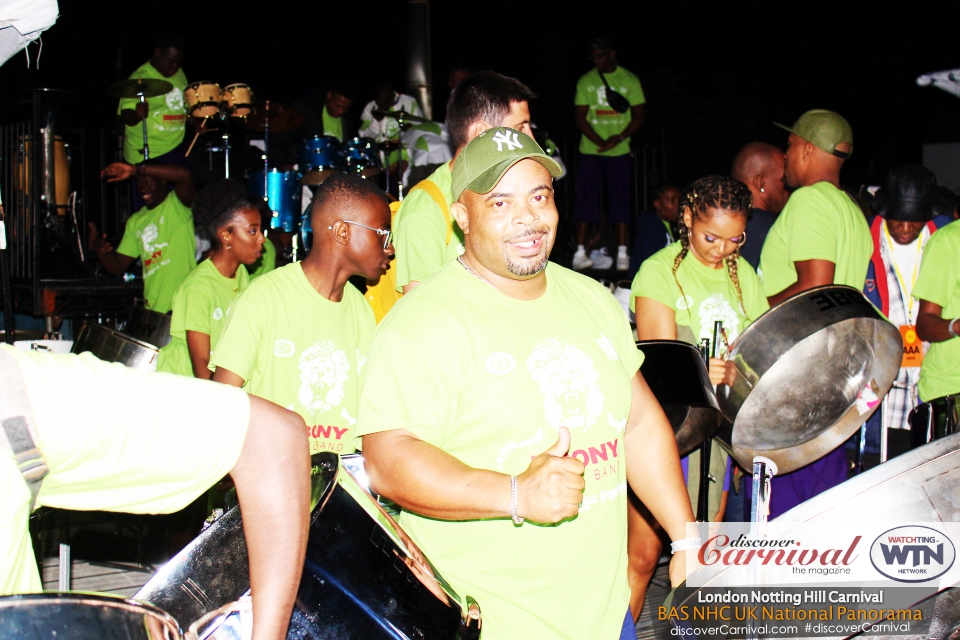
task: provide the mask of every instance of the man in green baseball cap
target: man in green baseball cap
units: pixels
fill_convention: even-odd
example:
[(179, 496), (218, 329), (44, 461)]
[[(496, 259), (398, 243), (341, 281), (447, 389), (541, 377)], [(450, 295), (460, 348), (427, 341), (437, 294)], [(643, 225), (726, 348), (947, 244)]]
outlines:
[[(476, 597), (482, 608), (484, 640), (522, 638), (596, 638), (637, 637), (629, 607), (626, 543), (627, 481), (678, 545), (670, 575), (675, 586), (684, 578), (684, 550), (697, 546), (685, 537), (685, 522), (692, 521), (673, 432), (638, 369), (642, 359), (618, 301), (594, 280), (548, 261), (559, 219), (551, 180), (561, 169), (527, 134), (499, 126), (479, 134), (463, 149), (452, 170), (453, 214), (464, 233), (465, 254), (445, 265), (400, 301), (378, 326), (365, 367), (358, 422), (367, 471), (378, 490), (402, 506), (401, 523), (458, 593)], [(572, 575), (569, 560), (572, 551), (584, 573)]]
[[(814, 287), (836, 284), (863, 290), (873, 245), (869, 229), (860, 207), (840, 186), (840, 171), (853, 146), (852, 130), (846, 120), (838, 114), (827, 110), (811, 110), (802, 115), (791, 129), (777, 124), (790, 132), (785, 159), (785, 179), (789, 188), (794, 189), (779, 217), (771, 228), (763, 245), (758, 272), (764, 292), (771, 306)], [(771, 517), (847, 479), (845, 449), (841, 446), (802, 469), (777, 477), (783, 488), (780, 500), (771, 505)]]

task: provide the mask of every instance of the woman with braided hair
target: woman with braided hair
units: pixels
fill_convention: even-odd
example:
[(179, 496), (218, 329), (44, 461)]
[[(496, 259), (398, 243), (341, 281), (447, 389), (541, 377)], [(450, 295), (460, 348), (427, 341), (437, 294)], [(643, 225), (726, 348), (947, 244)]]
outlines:
[(182, 283), (173, 296), (171, 327), (171, 342), (160, 351), (157, 370), (205, 379), (213, 379), (208, 364), (224, 327), (232, 303), (248, 284), (249, 278), (246, 266), (254, 263), (261, 257), (264, 238), (261, 228), (261, 217), (255, 202), (250, 199), (241, 183), (227, 179), (209, 185), (198, 192), (192, 209), (195, 228), (210, 239), (212, 248), (207, 259), (198, 264)]
[[(632, 305), (636, 313), (637, 335), (640, 340), (667, 339), (698, 344), (702, 338), (712, 338), (714, 321), (721, 320), (730, 344), (748, 324), (769, 308), (756, 272), (740, 255), (740, 248), (746, 241), (747, 216), (751, 208), (751, 195), (746, 185), (730, 177), (710, 176), (695, 181), (682, 193), (678, 223), (680, 239), (644, 261), (631, 287)], [(631, 500), (628, 512), (628, 552), (633, 611), (638, 615), (649, 580), (656, 568), (661, 547), (654, 520)], [(725, 483), (713, 483), (710, 490), (709, 511), (716, 521), (722, 519), (725, 503)], [(727, 455), (714, 445), (710, 471), (715, 478), (726, 477)], [(709, 369), (711, 382), (715, 385), (723, 381), (726, 363), (720, 358), (710, 358)], [(682, 461), (686, 477), (688, 468), (699, 469), (698, 450)], [(696, 500), (699, 476), (695, 472), (687, 486), (692, 502)], [(722, 357), (728, 348), (725, 340), (720, 346), (719, 353)]]

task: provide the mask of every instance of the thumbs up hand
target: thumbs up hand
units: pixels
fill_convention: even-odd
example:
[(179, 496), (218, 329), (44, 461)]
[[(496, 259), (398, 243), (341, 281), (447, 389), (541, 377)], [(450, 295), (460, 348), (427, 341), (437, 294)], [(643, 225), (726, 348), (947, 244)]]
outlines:
[(518, 476), (517, 497), (517, 514), (534, 522), (551, 524), (576, 516), (582, 499), (585, 482), (583, 477), (584, 465), (579, 459), (568, 456), (571, 439), (569, 431), (566, 427), (560, 427), (557, 441), (548, 449), (532, 460), (526, 471)]

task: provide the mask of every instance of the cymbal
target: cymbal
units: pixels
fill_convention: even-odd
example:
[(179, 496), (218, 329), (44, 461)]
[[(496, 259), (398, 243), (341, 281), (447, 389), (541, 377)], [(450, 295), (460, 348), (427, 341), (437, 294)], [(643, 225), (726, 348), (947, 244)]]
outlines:
[(270, 133), (282, 133), (298, 129), (303, 123), (304, 117), (291, 106), (270, 100), (258, 102), (255, 104), (253, 113), (240, 120), (238, 124), (245, 129), (256, 132), (264, 132), (269, 124)]
[(132, 79), (116, 82), (108, 88), (108, 93), (114, 96), (122, 98), (137, 98), (141, 94), (146, 98), (163, 95), (169, 92), (173, 89), (173, 85), (167, 81), (155, 79), (140, 79)]
[(404, 111), (390, 111), (374, 110), (372, 114), (379, 118), (386, 117), (398, 120), (402, 119), (402, 120), (410, 122), (424, 123), (431, 122), (429, 119), (411, 114)]

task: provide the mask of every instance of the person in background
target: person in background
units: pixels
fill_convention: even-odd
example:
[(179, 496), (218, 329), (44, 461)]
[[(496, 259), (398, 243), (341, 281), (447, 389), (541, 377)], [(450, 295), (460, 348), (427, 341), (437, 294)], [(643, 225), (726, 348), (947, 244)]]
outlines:
[(750, 142), (740, 150), (734, 160), (731, 172), (732, 177), (747, 185), (751, 193), (753, 204), (746, 230), (751, 242), (743, 247), (741, 255), (755, 269), (759, 267), (761, 250), (770, 229), (789, 198), (785, 185), (784, 171), (785, 163), (783, 151), (775, 146), (764, 142)]
[(222, 180), (198, 191), (193, 211), (195, 224), (208, 235), (212, 246), (210, 255), (189, 274), (174, 294), (170, 332), (172, 341), (160, 350), (157, 370), (205, 379), (213, 379), (208, 365), (227, 320), (233, 302), (248, 284), (247, 266), (261, 258), (264, 241), (261, 229), (260, 211), (246, 193), (245, 185), (232, 180)]
[(630, 264), (628, 275), (631, 280), (635, 277), (644, 261), (676, 240), (673, 229), (678, 222), (680, 189), (670, 182), (663, 182), (654, 189), (653, 210), (642, 210), (637, 218), (635, 238), (630, 257)]
[[(642, 340), (680, 340), (697, 346), (703, 338), (712, 339), (715, 320), (722, 321), (727, 340), (717, 351), (721, 358), (709, 358), (710, 383), (717, 385), (724, 381), (726, 352), (742, 331), (769, 308), (754, 269), (738, 254), (748, 239), (746, 228), (752, 198), (745, 184), (728, 177), (710, 176), (696, 181), (684, 191), (679, 206), (681, 213), (677, 221), (679, 240), (655, 254), (641, 265), (632, 287), (638, 338)], [(635, 617), (639, 616), (647, 586), (660, 558), (660, 544), (655, 521), (631, 500), (628, 513), (631, 602)], [(711, 475), (725, 480), (711, 485), (709, 493), (709, 520), (720, 520), (724, 515), (728, 477), (728, 456), (716, 443), (711, 449)], [(695, 505), (699, 492), (700, 451), (696, 451), (682, 460), (690, 501)]]
[[(182, 166), (155, 164), (151, 161), (134, 166), (126, 163), (112, 163), (100, 173), (109, 182), (120, 182), (136, 176), (136, 190), (146, 205), (127, 220), (123, 237), (116, 251), (91, 221), (89, 225), (89, 245), (105, 271), (112, 276), (121, 276), (138, 257), (142, 260), (144, 293), (146, 308), (162, 313), (170, 312), (174, 293), (196, 264), (196, 240), (191, 209), (195, 194), (194, 183), (189, 170)], [(173, 191), (169, 190), (168, 183), (174, 184)]]
[(537, 96), (519, 80), (491, 71), (481, 71), (464, 78), (451, 95), (447, 108), (447, 128), (457, 149), (452, 160), (440, 166), (430, 177), (414, 186), (403, 201), (397, 213), (396, 247), (397, 255), (395, 264), (397, 291), (407, 293), (449, 261), (456, 259), (463, 251), (463, 234), (450, 212), (453, 201), (451, 172), (457, 156), (470, 141), (482, 132), (496, 126), (508, 127), (531, 135), (529, 102)]
[[(375, 89), (374, 99), (366, 105), (360, 117), (361, 121), (359, 135), (371, 138), (380, 145), (389, 140), (399, 144), (401, 135), (399, 121), (388, 116), (374, 114), (375, 111), (386, 113), (402, 111), (422, 118), (423, 114), (417, 100), (408, 95), (397, 93), (390, 82), (380, 82)], [(403, 175), (407, 169), (409, 161), (409, 153), (404, 147), (385, 152), (384, 165), (395, 179)]]
[(151, 159), (163, 164), (186, 165), (184, 150), (179, 148), (184, 139), (187, 116), (183, 93), (188, 83), (182, 65), (186, 43), (180, 35), (172, 32), (164, 32), (156, 38), (152, 57), (130, 74), (129, 79), (157, 79), (167, 81), (173, 85), (172, 89), (165, 95), (148, 98), (142, 103), (136, 98), (122, 98), (117, 111), (124, 125), (123, 157), (128, 164), (138, 164), (144, 161), (142, 122), (146, 119), (147, 137)]
[[(853, 149), (853, 134), (850, 125), (841, 115), (831, 111), (818, 109), (806, 112), (790, 127), (776, 125), (790, 132), (785, 159), (785, 176), (787, 187), (794, 190), (768, 234), (761, 252), (759, 273), (765, 294), (771, 306), (812, 288), (834, 284), (850, 286), (860, 291), (864, 285), (872, 251), (870, 231), (860, 206), (840, 186), (840, 170)], [(777, 476), (777, 488), (769, 504), (771, 519), (845, 480), (847, 476), (845, 447), (839, 446), (819, 459), (795, 471)], [(752, 494), (752, 476), (746, 475), (745, 497)]]
[(582, 270), (593, 266), (585, 248), (588, 225), (601, 223), (601, 190), (605, 189), (610, 223), (616, 226), (618, 241), (616, 268), (622, 271), (630, 269), (627, 248), (632, 213), (630, 189), (633, 169), (633, 159), (630, 148), (630, 138), (643, 124), (645, 96), (637, 76), (617, 64), (614, 42), (605, 38), (595, 38), (588, 46), (589, 57), (595, 68), (580, 78), (577, 84), (575, 100), (575, 123), (582, 133), (576, 183), (576, 198), (574, 212), (577, 248), (573, 258), (573, 269)]
[(348, 280), (354, 274), (373, 281), (388, 267), (392, 251), (389, 201), (385, 193), (370, 182), (352, 174), (334, 174), (319, 186), (310, 211), (314, 242), (306, 258), (272, 271), (253, 282), (234, 304), (219, 343), (210, 363), (214, 381), (244, 388), (248, 393), (265, 398), (298, 413), (307, 422), (311, 454), (323, 451), (345, 454), (354, 452), (352, 434), (356, 421), (361, 376), (375, 322), (371, 306)]

